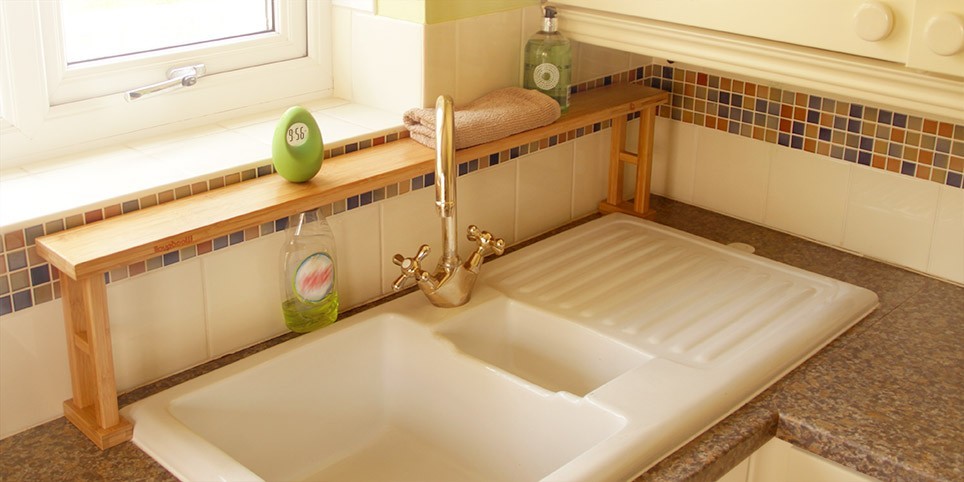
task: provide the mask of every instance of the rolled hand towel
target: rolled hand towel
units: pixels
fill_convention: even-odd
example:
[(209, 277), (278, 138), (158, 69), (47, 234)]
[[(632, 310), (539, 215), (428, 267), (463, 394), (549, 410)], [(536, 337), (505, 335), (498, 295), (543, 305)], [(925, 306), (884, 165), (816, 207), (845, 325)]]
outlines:
[[(561, 113), (559, 104), (550, 97), (540, 92), (516, 87), (509, 87), (493, 91), (461, 107), (456, 107), (454, 113), (454, 147), (460, 149), (507, 137), (513, 134), (550, 124), (560, 117)], [(404, 112), (403, 119), (405, 126), (410, 132), (412, 139), (431, 148), (435, 149), (435, 108), (415, 108)]]

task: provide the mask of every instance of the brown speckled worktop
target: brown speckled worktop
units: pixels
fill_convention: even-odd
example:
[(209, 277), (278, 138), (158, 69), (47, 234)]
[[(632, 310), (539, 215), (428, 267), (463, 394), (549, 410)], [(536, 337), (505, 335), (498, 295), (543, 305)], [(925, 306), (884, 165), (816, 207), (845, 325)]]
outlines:
[[(742, 242), (756, 247), (756, 254), (868, 288), (878, 294), (881, 307), (831, 344), (743, 407), (641, 476), (639, 481), (713, 481), (775, 436), (819, 455), (886, 481), (964, 481), (964, 300), (964, 288), (673, 201), (653, 197), (658, 222), (723, 243)], [(62, 418), (0, 441), (0, 481), (73, 480), (176, 480), (131, 442), (102, 452)], [(290, 334), (121, 396), (122, 406), (287, 339)]]

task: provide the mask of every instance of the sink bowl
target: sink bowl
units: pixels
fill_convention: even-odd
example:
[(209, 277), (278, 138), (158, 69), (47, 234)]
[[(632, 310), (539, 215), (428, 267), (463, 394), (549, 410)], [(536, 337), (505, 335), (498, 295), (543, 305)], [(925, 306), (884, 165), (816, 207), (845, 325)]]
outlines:
[[(137, 442), (149, 452), (161, 455), (166, 467), (180, 478), (188, 480), (349, 481), (397, 480), (444, 481), (538, 480), (624, 426), (625, 419), (583, 399), (553, 393), (511, 380), (458, 353), (419, 323), (400, 315), (386, 314), (334, 330), (271, 357), (197, 383), (181, 385), (153, 401), (166, 408), (168, 419), (142, 420), (140, 412), (150, 407), (136, 407), (128, 413), (138, 422)], [(159, 445), (150, 440), (157, 437), (170, 440), (187, 435), (193, 443)], [(210, 464), (213, 453), (224, 463)]]
[(632, 479), (740, 407), (874, 309), (878, 297), (864, 289), (738, 251), (640, 219), (613, 213), (486, 264), (469, 304), (448, 310), (434, 307), (417, 292), (363, 312), (324, 329), (287, 342), (123, 408), (122, 414), (134, 422), (134, 442), (182, 480), (353, 481), (619, 481)]
[(579, 324), (573, 323), (549, 312), (501, 296), (453, 317), (440, 326), (438, 333), (453, 343), (459, 350), (484, 362), (554, 392), (566, 392), (579, 396), (584, 396), (622, 374), (641, 365), (653, 357)]

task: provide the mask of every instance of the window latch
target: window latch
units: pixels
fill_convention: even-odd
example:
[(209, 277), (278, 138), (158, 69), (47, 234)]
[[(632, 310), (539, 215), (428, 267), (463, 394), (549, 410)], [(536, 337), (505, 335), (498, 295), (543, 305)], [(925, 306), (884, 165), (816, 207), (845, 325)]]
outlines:
[(196, 85), (198, 78), (206, 74), (206, 69), (204, 64), (198, 64), (194, 65), (181, 67), (173, 67), (167, 71), (168, 80), (135, 89), (124, 93), (125, 100), (129, 102), (137, 100), (166, 91)]

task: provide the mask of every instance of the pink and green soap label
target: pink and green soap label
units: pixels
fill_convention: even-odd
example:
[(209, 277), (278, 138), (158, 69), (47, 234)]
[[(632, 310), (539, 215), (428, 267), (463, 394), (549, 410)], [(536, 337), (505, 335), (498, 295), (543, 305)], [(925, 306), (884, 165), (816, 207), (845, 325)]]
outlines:
[(334, 266), (331, 257), (326, 253), (319, 252), (309, 256), (302, 261), (295, 273), (293, 281), (294, 291), (302, 301), (311, 303), (323, 300), (333, 290), (334, 274)]

